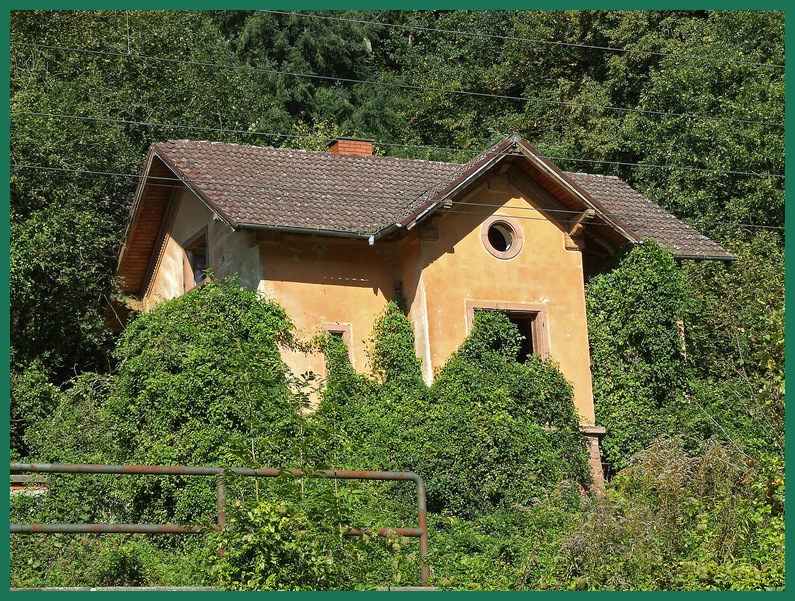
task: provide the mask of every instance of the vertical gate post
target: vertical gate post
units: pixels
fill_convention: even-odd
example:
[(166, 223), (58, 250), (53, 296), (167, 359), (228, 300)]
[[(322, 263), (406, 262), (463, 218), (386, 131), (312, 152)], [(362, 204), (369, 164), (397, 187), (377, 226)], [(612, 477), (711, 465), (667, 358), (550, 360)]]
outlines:
[(217, 526), (222, 529), (226, 524), (225, 501), (226, 503), (225, 475), (223, 472), (216, 474), (217, 500)]
[(427, 516), (424, 481), (418, 476), (416, 481), (417, 487), (418, 515), (418, 526), (421, 531), (419, 556), (421, 564), (421, 584), (428, 587), (430, 576), (430, 569), (427, 562), (428, 544), (428, 537)]

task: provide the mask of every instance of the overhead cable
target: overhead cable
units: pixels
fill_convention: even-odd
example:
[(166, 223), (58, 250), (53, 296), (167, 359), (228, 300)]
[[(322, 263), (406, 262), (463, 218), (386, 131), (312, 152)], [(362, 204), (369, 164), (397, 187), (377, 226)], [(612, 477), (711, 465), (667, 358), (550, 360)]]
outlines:
[[(207, 188), (218, 186), (271, 191), (304, 193), (316, 198), (327, 196), (344, 198), (345, 203), (370, 206), (373, 199), (396, 201), (406, 207), (417, 202), (417, 198), (405, 197), (386, 194), (360, 193), (344, 191), (335, 191), (262, 184), (250, 184), (212, 180), (189, 179), (177, 177), (151, 175), (146, 177), (149, 186), (163, 188), (182, 188), (184, 183), (201, 185)], [(12, 168), (21, 169), (40, 170), (45, 172), (108, 177), (117, 177), (140, 181), (142, 177), (140, 174), (130, 174), (58, 167), (49, 167), (34, 165), (12, 164)], [(553, 213), (560, 214), (580, 215), (581, 211), (565, 209), (541, 209), (528, 206), (526, 207), (506, 207), (510, 210)], [(669, 221), (669, 217), (661, 216), (602, 213), (606, 216), (623, 220), (626, 219), (641, 218), (647, 221)], [(708, 221), (696, 218), (689, 220), (718, 225), (783, 230), (783, 227), (736, 223)], [(475, 207), (505, 209), (503, 204), (476, 203), (461, 201), (454, 201), (452, 206), (470, 206)], [(458, 211), (467, 214), (491, 214), (477, 211)], [(532, 218), (515, 215), (516, 218), (543, 219), (547, 218)]]
[(204, 62), (116, 52), (83, 49), (13, 41), (12, 45), (91, 54), (120, 57), (131, 59), (149, 60), (168, 63), (226, 69), (248, 72), (316, 79), (327, 81), (363, 84), (428, 92), (435, 92), (459, 95), (545, 104), (583, 108), (590, 108), (621, 112), (696, 119), (732, 123), (740, 123), (783, 127), (785, 123), (747, 119), (740, 119), (703, 115), (628, 108), (603, 105), (550, 100), (537, 98), (494, 94), (464, 90), (453, 90), (388, 82), (381, 82), (339, 77), (297, 73), (293, 72)]
[[(199, 126), (195, 126), (126, 120), (63, 114), (11, 110), (12, 114), (104, 122), (120, 124), (193, 130), (267, 137), (301, 139), (312, 141), (331, 141), (336, 138), (295, 134), (286, 134), (271, 132), (261, 132), (249, 130), (237, 130)], [(784, 174), (775, 174), (763, 172), (734, 171), (682, 166), (662, 165), (567, 157), (545, 156), (551, 160), (604, 164), (645, 168), (653, 168), (736, 175), (742, 175), (771, 178), (784, 178)], [(475, 155), (481, 154), (484, 150), (475, 150), (394, 143), (377, 142), (377, 146), (425, 150), (434, 150), (455, 153), (469, 153)]]

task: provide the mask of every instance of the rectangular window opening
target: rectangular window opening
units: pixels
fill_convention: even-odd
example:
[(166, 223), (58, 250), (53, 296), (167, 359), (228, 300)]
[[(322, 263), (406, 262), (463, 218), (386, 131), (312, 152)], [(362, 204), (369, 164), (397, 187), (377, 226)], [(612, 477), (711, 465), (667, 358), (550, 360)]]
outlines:
[(353, 354), (352, 341), (352, 328), (351, 324), (334, 322), (336, 323), (324, 323), (322, 326), (327, 333), (343, 341), (348, 349), (348, 355), (352, 365), (354, 360)]
[(187, 251), (189, 261), (193, 275), (194, 284), (197, 284), (204, 279), (203, 273), (208, 268), (206, 243), (202, 243)]
[(547, 335), (547, 322), (546, 307), (539, 305), (490, 301), (467, 301), (467, 317), (468, 331), (470, 331), (474, 320), (474, 312), (480, 310), (495, 310), (503, 312), (516, 327), (523, 338), (520, 344), (516, 359), (518, 362), (525, 363), (529, 355), (536, 355), (543, 358), (549, 356), (549, 347)]
[(209, 267), (209, 256), (207, 240), (207, 231), (206, 228), (186, 242), (184, 246), (185, 253), (184, 287), (186, 292), (202, 283), (206, 279), (204, 273)]
[(534, 342), (535, 337), (534, 332), (535, 325), (534, 323), (538, 313), (524, 313), (508, 312), (507, 316), (512, 324), (516, 326), (520, 334), (524, 337), (520, 344), (519, 351), (516, 358), (518, 362), (524, 363), (529, 355), (539, 354), (536, 349)]

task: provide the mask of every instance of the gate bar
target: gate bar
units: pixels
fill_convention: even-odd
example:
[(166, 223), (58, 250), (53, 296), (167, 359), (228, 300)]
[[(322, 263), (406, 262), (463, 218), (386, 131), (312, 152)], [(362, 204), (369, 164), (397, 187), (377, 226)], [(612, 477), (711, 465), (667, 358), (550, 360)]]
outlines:
[[(418, 528), (385, 528), (378, 531), (379, 536), (387, 536), (390, 532), (409, 537), (420, 537), (421, 583), (427, 586), (429, 579), (429, 567), (425, 561), (428, 550), (427, 514), (425, 496), (425, 485), (421, 476), (412, 472), (339, 470), (308, 470), (294, 469), (197, 466), (168, 466), (32, 463), (10, 462), (10, 472), (102, 474), (188, 475), (207, 476), (216, 475), (218, 498), (218, 520), (216, 529), (223, 528), (226, 522), (225, 505), (225, 473), (233, 473), (241, 476), (262, 477), (277, 477), (288, 472), (296, 477), (319, 476), (337, 479), (377, 480), (390, 481), (413, 481), (417, 484)], [(84, 532), (164, 533), (185, 534), (207, 532), (205, 527), (153, 524), (11, 524), (11, 532), (21, 533)], [(349, 535), (361, 535), (362, 531), (350, 530)]]

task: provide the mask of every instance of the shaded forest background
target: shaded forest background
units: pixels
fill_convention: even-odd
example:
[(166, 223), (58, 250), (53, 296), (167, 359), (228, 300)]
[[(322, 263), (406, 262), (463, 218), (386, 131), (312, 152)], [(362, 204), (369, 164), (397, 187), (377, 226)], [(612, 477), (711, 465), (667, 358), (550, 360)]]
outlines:
[[(11, 458), (31, 458), (32, 440), (89, 374), (110, 377), (119, 372), (118, 335), (105, 325), (105, 308), (115, 294), (114, 264), (146, 150), (155, 141), (186, 138), (321, 150), (338, 135), (374, 138), (377, 154), (463, 162), (516, 130), (564, 170), (616, 175), (738, 256), (733, 264), (681, 262), (656, 248), (620, 257), (612, 269), (590, 280), (587, 289), (597, 422), (608, 429), (603, 451), (614, 472), (631, 466), (633, 454), (653, 448), (656, 437), (683, 434), (681, 454), (701, 452), (704, 441), (719, 440), (765, 477), (760, 506), (775, 507), (775, 494), (783, 495), (784, 423), (784, 11), (353, 11), (292, 13), (273, 11), (11, 11), (10, 305)], [(686, 355), (678, 352), (678, 321), (685, 323)], [(569, 573), (553, 582), (583, 586)], [(593, 577), (584, 586), (602, 586), (606, 580)]]

